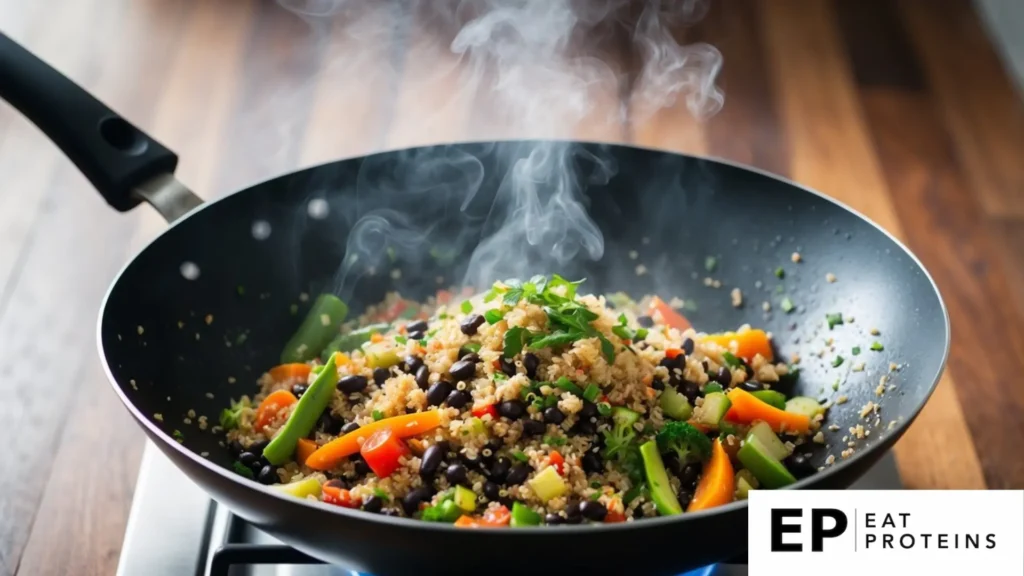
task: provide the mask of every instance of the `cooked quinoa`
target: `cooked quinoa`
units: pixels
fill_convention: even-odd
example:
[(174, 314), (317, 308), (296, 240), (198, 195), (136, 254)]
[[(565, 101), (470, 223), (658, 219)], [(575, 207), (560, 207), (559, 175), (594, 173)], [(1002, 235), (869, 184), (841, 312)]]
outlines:
[[(284, 364), (262, 375), (255, 393), (233, 402), (219, 422), (237, 456), (235, 470), (261, 483), (277, 485), (296, 496), (363, 510), (473, 526), (513, 525), (627, 521), (719, 505), (742, 497), (758, 484), (782, 485), (815, 472), (808, 459), (778, 438), (821, 442), (822, 407), (810, 398), (787, 399), (771, 387), (791, 374), (788, 365), (774, 360), (769, 334), (744, 325), (734, 332), (712, 335), (697, 332), (673, 307), (653, 295), (632, 302), (628, 297), (576, 294), (578, 284), (555, 277), (496, 283), (488, 293), (467, 299), (447, 291), (421, 305), (393, 293), (354, 320), (335, 326), (335, 339), (316, 357)], [(738, 450), (740, 463), (729, 487), (704, 487), (702, 470), (736, 461)], [(735, 413), (771, 405), (781, 420), (770, 425), (756, 418), (724, 420), (731, 401)], [(747, 463), (764, 456), (755, 449), (774, 453), (782, 472)], [(312, 429), (279, 452), (280, 445), (304, 419)], [(323, 412), (296, 415), (323, 398)], [(312, 321), (328, 327), (336, 319), (324, 312)], [(294, 350), (308, 356), (311, 347), (302, 342)], [(658, 485), (659, 469), (669, 486)]]

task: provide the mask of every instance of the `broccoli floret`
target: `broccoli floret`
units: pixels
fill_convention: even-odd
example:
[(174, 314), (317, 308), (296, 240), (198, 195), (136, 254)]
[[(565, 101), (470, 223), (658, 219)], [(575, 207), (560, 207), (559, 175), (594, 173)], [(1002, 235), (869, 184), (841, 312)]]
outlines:
[(627, 474), (635, 483), (643, 481), (643, 464), (638, 445), (637, 438), (638, 434), (633, 425), (639, 415), (631, 411), (620, 408), (617, 417), (613, 417), (613, 428), (603, 432), (604, 440), (603, 458), (607, 461), (614, 461), (621, 472)]
[(685, 422), (675, 421), (669, 421), (656, 436), (657, 445), (662, 453), (675, 453), (681, 463), (700, 461), (710, 457), (712, 448), (711, 440), (695, 427)]

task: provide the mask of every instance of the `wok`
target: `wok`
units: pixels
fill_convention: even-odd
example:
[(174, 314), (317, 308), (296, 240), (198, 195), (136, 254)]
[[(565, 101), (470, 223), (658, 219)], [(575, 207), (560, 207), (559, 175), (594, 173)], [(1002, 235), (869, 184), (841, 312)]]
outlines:
[[(465, 279), (470, 252), (496, 229), (491, 215), (514, 165), (544, 147), (571, 147), (569, 170), (604, 241), (603, 255), (594, 262), (585, 250), (565, 256), (554, 270), (550, 260), (526, 264), (524, 270), (587, 278), (590, 291), (680, 296), (697, 304), (686, 312), (696, 327), (711, 332), (750, 323), (771, 330), (783, 359), (799, 353), (803, 373), (791, 392), (823, 398), (849, 397), (829, 411), (829, 422), (840, 427), (812, 457), (825, 470), (795, 484), (790, 489), (845, 488), (873, 465), (910, 425), (934, 389), (947, 357), (950, 330), (944, 305), (931, 278), (908, 249), (869, 220), (833, 200), (783, 179), (725, 162), (636, 147), (594, 143), (537, 141), (477, 142), (422, 147), (342, 160), (284, 175), (205, 204), (172, 177), (178, 157), (5, 36), (0, 43), (0, 94), (58, 145), (116, 210), (126, 211), (146, 200), (173, 224), (125, 266), (104, 300), (98, 326), (99, 346), (113, 389), (150, 439), (194, 481), (238, 515), (309, 555), (370, 573), (561, 573), (565, 571), (672, 574), (745, 553), (747, 509), (742, 501), (703, 512), (617, 524), (488, 531), (376, 515), (288, 497), (231, 472), (232, 457), (219, 436), (196, 426), (199, 415), (212, 423), (231, 398), (254, 393), (257, 375), (272, 365), (313, 299), (301, 295), (339, 291), (356, 313), (392, 289), (420, 299), (434, 293), (441, 283)], [(352, 231), (369, 221), (384, 222), (395, 242), (400, 276), (342, 264), (353, 254), (371, 258), (380, 251), (353, 245)], [(839, 436), (862, 423), (874, 432), (846, 459)], [(490, 263), (521, 267), (512, 259), (530, 256), (510, 243)], [(868, 401), (880, 403), (879, 422), (858, 414)], [(819, 358), (818, 351), (832, 347), (848, 359), (839, 369), (832, 366), (833, 352)], [(896, 388), (879, 399), (874, 391), (883, 373)], [(735, 286), (745, 294), (745, 306), (734, 308), (727, 293)], [(829, 330), (824, 317), (842, 312), (848, 323)], [(789, 314), (779, 311), (780, 289), (797, 307)], [(721, 288), (705, 285), (707, 276), (721, 281)], [(763, 312), (761, 301), (775, 303), (772, 313)], [(868, 350), (877, 339), (885, 350)], [(889, 374), (890, 361), (903, 367)]]

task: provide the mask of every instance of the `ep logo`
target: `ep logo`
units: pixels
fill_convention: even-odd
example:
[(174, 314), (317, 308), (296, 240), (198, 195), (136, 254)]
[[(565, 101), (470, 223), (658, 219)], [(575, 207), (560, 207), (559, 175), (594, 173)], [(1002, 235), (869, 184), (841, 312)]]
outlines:
[(799, 508), (771, 508), (770, 513), (770, 552), (804, 552), (807, 539), (803, 537), (805, 525), (809, 534), (810, 552), (823, 552), (825, 539), (837, 538), (845, 533), (849, 523), (846, 515), (843, 511), (832, 508), (813, 508), (806, 511)]

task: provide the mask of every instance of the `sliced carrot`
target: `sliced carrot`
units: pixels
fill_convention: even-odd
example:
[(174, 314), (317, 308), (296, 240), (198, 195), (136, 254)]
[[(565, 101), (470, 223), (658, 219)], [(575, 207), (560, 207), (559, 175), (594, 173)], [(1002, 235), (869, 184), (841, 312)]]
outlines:
[[(705, 341), (714, 342), (726, 349), (731, 351), (737, 356), (749, 362), (758, 354), (770, 362), (774, 360), (770, 339), (764, 330), (752, 329), (741, 333), (729, 332), (706, 336)], [(731, 346), (735, 341), (735, 349)]]
[(653, 375), (651, 374), (646, 374), (642, 379), (642, 383), (648, 386), (650, 386), (653, 382)]
[(481, 527), (476, 518), (468, 515), (462, 515), (455, 521), (454, 526), (460, 528), (476, 528)]
[(292, 381), (306, 381), (311, 371), (311, 366), (304, 363), (288, 363), (280, 365), (274, 367), (269, 370), (269, 374), (274, 381), (280, 383), (284, 383)]
[(298, 462), (303, 462), (317, 449), (317, 445), (315, 441), (307, 438), (299, 438), (296, 449), (296, 458)]
[(763, 421), (769, 424), (776, 433), (787, 432), (801, 434), (808, 433), (810, 426), (810, 418), (806, 415), (781, 410), (759, 399), (748, 392), (739, 388), (734, 388), (727, 393), (732, 406), (726, 414), (726, 420), (748, 424), (758, 421)]
[(732, 501), (734, 494), (734, 472), (730, 459), (723, 446), (720, 439), (716, 439), (714, 443), (711, 458), (704, 466), (702, 476), (687, 510), (689, 512), (704, 510), (722, 505)]
[(669, 348), (665, 350), (665, 357), (671, 360), (675, 359), (683, 353), (682, 349), (674, 348)]
[(343, 459), (359, 452), (363, 442), (377, 431), (387, 428), (391, 429), (397, 438), (404, 438), (416, 436), (436, 428), (440, 425), (440, 413), (437, 409), (424, 412), (409, 414), (387, 418), (367, 424), (356, 430), (335, 439), (322, 446), (306, 459), (306, 465), (312, 469), (322, 471), (331, 469), (340, 464)]
[(265, 427), (275, 419), (280, 410), (297, 402), (297, 398), (289, 390), (279, 389), (267, 396), (258, 407), (256, 419), (254, 427), (257, 432), (262, 432)]
[(692, 327), (691, 323), (682, 315), (658, 297), (654, 296), (650, 304), (650, 312), (656, 311), (661, 314), (662, 323), (680, 331), (684, 331)]
[(349, 490), (343, 488), (339, 485), (332, 483), (338, 481), (330, 481), (322, 486), (322, 497), (324, 502), (335, 505), (348, 508), (358, 508), (359, 504), (351, 494)]
[(489, 509), (485, 512), (480, 522), (483, 526), (494, 527), (508, 526), (512, 517), (510, 511), (506, 506), (497, 506), (499, 507)]

